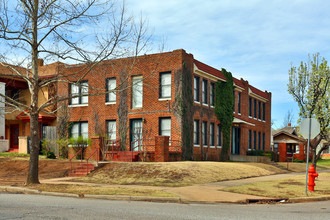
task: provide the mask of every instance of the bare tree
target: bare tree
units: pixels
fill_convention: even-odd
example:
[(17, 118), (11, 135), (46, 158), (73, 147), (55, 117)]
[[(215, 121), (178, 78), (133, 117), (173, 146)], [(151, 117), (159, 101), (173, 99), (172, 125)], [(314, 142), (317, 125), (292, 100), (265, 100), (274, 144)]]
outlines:
[(293, 123), (294, 115), (292, 110), (288, 110), (285, 116), (284, 115), (283, 126), (284, 127), (288, 126), (288, 125)]
[[(136, 22), (133, 16), (128, 16), (124, 6), (117, 5), (115, 1), (103, 0), (24, 0), (16, 1), (0, 0), (0, 38), (1, 46), (0, 67), (8, 69), (0, 73), (0, 77), (5, 77), (10, 80), (20, 79), (26, 82), (31, 96), (29, 105), (4, 94), (0, 94), (5, 100), (6, 105), (19, 112), (24, 112), (30, 117), (31, 145), (31, 150), (27, 184), (39, 183), (38, 171), (39, 157), (39, 136), (38, 117), (40, 112), (56, 112), (58, 108), (55, 103), (82, 96), (89, 96), (89, 94), (54, 95), (41, 103), (38, 94), (50, 86), (60, 83), (74, 83), (69, 80), (75, 78), (75, 83), (79, 84), (87, 76), (92, 73), (92, 70), (104, 60), (125, 57), (133, 57), (145, 51), (149, 37), (146, 30), (146, 23), (142, 18)], [(85, 63), (78, 71), (73, 71), (68, 74), (57, 73), (51, 77), (42, 77), (38, 63), (40, 58), (48, 62), (57, 62), (57, 68), (65, 66), (61, 61), (68, 63)], [(95, 92), (91, 95), (98, 95), (110, 92), (99, 88), (92, 88)]]

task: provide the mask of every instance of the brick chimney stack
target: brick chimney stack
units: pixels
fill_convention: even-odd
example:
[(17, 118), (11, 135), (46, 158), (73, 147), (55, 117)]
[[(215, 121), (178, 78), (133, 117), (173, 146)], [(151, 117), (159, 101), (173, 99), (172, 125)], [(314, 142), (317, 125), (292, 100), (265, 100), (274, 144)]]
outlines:
[(291, 127), (291, 123), (288, 123), (288, 127)]

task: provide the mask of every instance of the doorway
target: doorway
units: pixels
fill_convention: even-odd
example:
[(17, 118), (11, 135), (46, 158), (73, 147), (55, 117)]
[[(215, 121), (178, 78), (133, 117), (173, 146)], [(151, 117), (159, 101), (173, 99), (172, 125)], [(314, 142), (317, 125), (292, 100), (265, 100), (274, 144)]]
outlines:
[(18, 140), (19, 134), (19, 124), (14, 124), (10, 125), (10, 148), (14, 149), (18, 149), (19, 147), (19, 138)]
[(232, 130), (232, 152), (230, 152), (234, 155), (239, 155), (240, 153), (240, 128), (238, 127), (233, 127)]
[(131, 146), (131, 150), (136, 151), (138, 151), (139, 145), (141, 146), (142, 145), (143, 131), (142, 123), (142, 119), (131, 119), (130, 124), (130, 136)]

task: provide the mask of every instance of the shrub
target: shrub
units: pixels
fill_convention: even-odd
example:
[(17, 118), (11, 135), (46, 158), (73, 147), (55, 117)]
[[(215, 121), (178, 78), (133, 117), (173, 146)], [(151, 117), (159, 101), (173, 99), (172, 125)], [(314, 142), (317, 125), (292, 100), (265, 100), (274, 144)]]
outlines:
[(293, 162), (298, 163), (304, 163), (304, 161), (299, 159), (294, 159)]
[(56, 142), (52, 140), (44, 139), (42, 141), (42, 146), (41, 144), (42, 148), (41, 153), (47, 157), (45, 158), (55, 159), (56, 157), (54, 151), (55, 148), (56, 150)]
[(68, 151), (69, 139), (65, 139), (67, 138), (63, 139), (58, 139), (57, 142), (59, 156), (62, 158), (68, 158)]
[(69, 139), (69, 143), (73, 148), (76, 154), (76, 152), (80, 151), (78, 150), (82, 150), (81, 153), (77, 154), (76, 159), (84, 159), (84, 154), (86, 147), (90, 146), (91, 144), (91, 139), (89, 138), (85, 138), (81, 136), (80, 136), (76, 138), (71, 138)]

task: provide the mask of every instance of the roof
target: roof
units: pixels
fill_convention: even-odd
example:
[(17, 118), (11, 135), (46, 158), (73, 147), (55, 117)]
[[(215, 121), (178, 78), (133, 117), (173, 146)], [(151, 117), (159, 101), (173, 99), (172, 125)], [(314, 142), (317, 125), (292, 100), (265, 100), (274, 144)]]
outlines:
[(199, 69), (216, 77), (220, 78), (224, 80), (226, 80), (225, 76), (221, 73), (221, 71), (210, 66), (199, 61), (195, 59), (194, 58), (194, 62), (198, 69)]
[(254, 93), (266, 99), (268, 99), (268, 97), (266, 93), (250, 85), (249, 86), (249, 87), (253, 93)]

